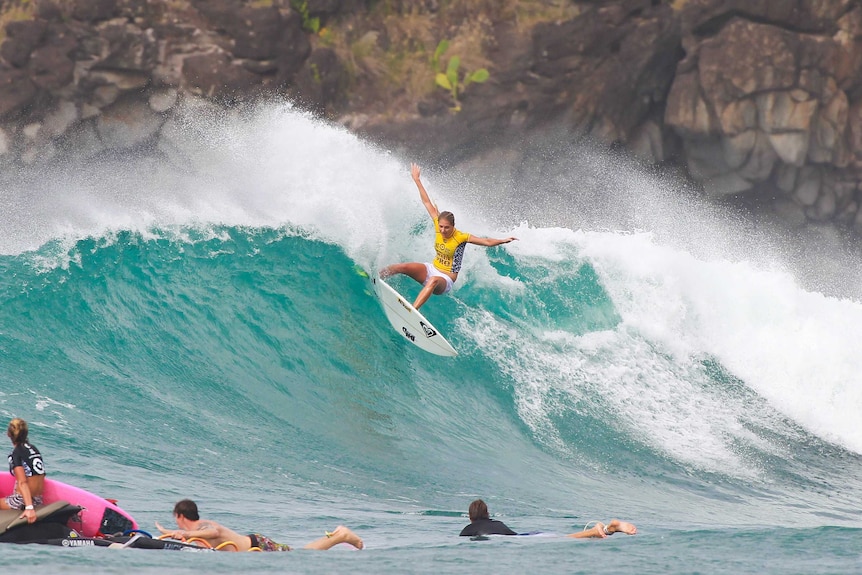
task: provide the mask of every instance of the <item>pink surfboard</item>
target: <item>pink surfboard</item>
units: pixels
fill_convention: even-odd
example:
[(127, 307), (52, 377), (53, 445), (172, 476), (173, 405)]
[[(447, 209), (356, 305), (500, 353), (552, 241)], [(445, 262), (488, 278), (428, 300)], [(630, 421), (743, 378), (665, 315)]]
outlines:
[[(139, 529), (136, 521), (125, 511), (110, 501), (87, 491), (58, 481), (46, 478), (43, 496), (43, 502), (47, 504), (62, 500), (83, 508), (80, 522), (74, 519), (69, 521), (69, 526), (86, 537), (96, 537), (102, 534), (111, 534)], [(0, 472), (0, 497), (5, 497), (13, 492), (15, 481), (14, 477), (9, 473)]]

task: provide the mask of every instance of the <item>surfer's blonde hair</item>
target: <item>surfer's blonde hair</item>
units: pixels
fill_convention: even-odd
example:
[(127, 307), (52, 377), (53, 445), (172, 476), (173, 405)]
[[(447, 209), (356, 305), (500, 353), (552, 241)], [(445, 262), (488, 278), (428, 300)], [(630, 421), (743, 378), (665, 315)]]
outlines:
[(29, 430), (26, 421), (20, 418), (13, 418), (10, 422), (7, 428), (7, 436), (16, 444), (21, 444), (27, 442)]
[(438, 214), (438, 221), (441, 219), (447, 220), (454, 228), (455, 225), (455, 218), (453, 213), (449, 211), (443, 211)]

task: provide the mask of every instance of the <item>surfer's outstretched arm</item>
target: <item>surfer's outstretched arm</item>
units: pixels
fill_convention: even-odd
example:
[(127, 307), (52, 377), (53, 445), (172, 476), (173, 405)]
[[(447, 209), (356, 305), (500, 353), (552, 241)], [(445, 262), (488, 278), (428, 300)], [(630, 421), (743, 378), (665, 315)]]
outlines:
[(499, 239), (492, 238), (478, 237), (472, 235), (468, 238), (467, 242), (471, 244), (478, 245), (486, 247), (491, 247), (507, 243), (518, 240), (519, 239), (515, 237), (511, 237)]
[(411, 175), (419, 191), (422, 202), (432, 219), (437, 219), (439, 215), (439, 212), (436, 206), (431, 200), (420, 179), (420, 168), (416, 163), (411, 163)]

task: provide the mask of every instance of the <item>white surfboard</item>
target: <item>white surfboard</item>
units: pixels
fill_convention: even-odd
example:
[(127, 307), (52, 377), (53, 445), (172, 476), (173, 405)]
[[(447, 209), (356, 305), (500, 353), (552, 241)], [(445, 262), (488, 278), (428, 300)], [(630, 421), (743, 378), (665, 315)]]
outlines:
[(372, 282), (375, 287), (375, 291), (382, 304), (386, 316), (395, 330), (409, 341), (418, 347), (433, 354), (444, 356), (456, 356), (457, 352), (434, 326), (417, 310), (395, 290), (379, 277), (373, 277)]

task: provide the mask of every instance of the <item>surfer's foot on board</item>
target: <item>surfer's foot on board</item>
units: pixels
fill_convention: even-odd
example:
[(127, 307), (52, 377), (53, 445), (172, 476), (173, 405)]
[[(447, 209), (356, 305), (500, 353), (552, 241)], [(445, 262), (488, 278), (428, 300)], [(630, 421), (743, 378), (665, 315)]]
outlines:
[(605, 532), (610, 535), (617, 532), (621, 532), (629, 535), (633, 535), (637, 533), (637, 529), (635, 525), (615, 519), (614, 519), (609, 522), (605, 528)]

